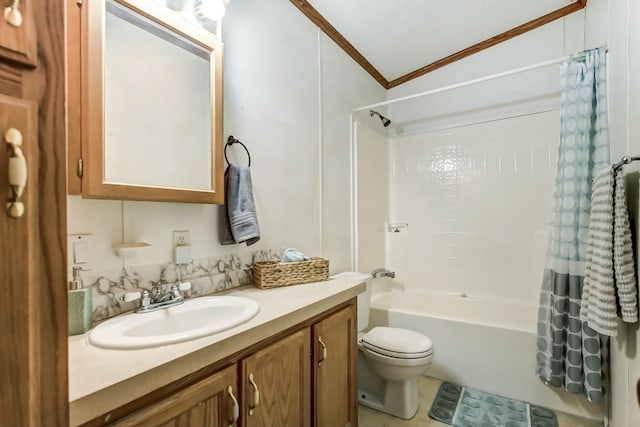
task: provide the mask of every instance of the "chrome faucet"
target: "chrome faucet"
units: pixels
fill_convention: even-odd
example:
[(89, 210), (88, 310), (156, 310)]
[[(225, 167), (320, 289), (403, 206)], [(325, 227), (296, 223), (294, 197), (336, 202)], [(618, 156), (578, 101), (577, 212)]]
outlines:
[(395, 278), (395, 272), (390, 270), (386, 268), (376, 268), (371, 274), (373, 278), (384, 277)]
[(171, 286), (170, 291), (164, 293), (160, 292), (158, 286), (154, 285), (152, 289), (156, 291), (154, 296), (151, 291), (145, 289), (140, 292), (132, 292), (124, 294), (120, 299), (127, 302), (138, 300), (140, 300), (140, 306), (135, 311), (135, 313), (147, 313), (182, 304), (185, 300), (185, 299), (181, 291), (185, 291), (191, 288), (191, 282), (185, 282), (183, 283), (175, 283)]

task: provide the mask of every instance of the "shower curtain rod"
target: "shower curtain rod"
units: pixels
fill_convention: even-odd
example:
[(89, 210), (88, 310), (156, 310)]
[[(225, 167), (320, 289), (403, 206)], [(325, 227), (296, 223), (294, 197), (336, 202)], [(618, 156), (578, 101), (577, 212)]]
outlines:
[[(575, 55), (574, 53), (563, 57), (511, 70), (455, 84), (431, 90), (390, 100), (359, 107), (352, 111), (357, 112), (367, 110), (374, 108), (388, 105), (399, 102), (439, 93), (491, 80), (516, 74), (561, 63)], [(606, 52), (608, 52), (608, 50), (605, 45)]]

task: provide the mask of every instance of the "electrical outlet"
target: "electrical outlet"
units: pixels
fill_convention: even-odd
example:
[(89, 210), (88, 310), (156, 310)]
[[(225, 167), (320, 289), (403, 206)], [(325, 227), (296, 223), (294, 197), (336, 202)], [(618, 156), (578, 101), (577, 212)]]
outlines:
[(173, 231), (173, 247), (189, 245), (190, 244), (190, 240), (189, 231), (187, 230), (177, 230)]

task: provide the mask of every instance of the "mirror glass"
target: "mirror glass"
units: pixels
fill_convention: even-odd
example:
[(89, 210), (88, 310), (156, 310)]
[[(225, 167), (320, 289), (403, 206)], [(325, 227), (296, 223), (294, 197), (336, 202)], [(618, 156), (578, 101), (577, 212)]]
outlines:
[(211, 53), (205, 49), (130, 10), (110, 1), (106, 3), (104, 71), (104, 130), (105, 182), (109, 183), (205, 190), (212, 190), (212, 126)]

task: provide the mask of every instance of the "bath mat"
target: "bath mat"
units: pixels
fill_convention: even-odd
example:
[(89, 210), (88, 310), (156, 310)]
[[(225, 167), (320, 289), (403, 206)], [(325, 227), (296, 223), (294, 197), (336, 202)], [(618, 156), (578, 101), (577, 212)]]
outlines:
[(448, 382), (443, 382), (440, 387), (429, 411), (429, 416), (438, 421), (457, 427), (558, 427), (557, 415), (552, 410), (527, 403), (468, 388)]

